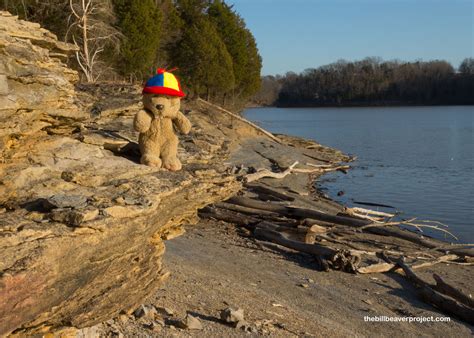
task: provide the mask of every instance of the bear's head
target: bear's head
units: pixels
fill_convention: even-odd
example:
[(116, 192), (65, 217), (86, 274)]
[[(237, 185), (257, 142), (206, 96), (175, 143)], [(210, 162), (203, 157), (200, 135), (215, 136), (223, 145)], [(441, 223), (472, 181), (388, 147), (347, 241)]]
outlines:
[(168, 118), (172, 119), (176, 118), (180, 109), (180, 97), (147, 93), (143, 93), (143, 104), (145, 109), (152, 113), (155, 117)]

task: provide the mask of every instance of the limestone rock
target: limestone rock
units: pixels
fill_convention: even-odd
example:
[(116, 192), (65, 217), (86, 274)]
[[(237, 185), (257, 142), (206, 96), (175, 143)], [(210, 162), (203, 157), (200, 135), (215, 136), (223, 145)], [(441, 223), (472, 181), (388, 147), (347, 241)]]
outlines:
[(141, 305), (134, 311), (134, 316), (137, 318), (143, 318), (154, 319), (157, 313), (156, 309), (153, 306)]
[(191, 330), (200, 330), (204, 329), (199, 319), (189, 314), (187, 314), (185, 318), (181, 320), (176, 322), (176, 323), (179, 328)]
[(243, 323), (244, 321), (244, 310), (240, 308), (238, 309), (234, 309), (230, 307), (223, 310), (222, 310), (220, 315), (222, 320), (226, 322), (234, 325), (238, 325), (238, 323)]
[[(179, 155), (185, 168), (175, 173), (139, 164), (137, 136), (132, 127), (134, 112), (139, 109), (139, 87), (124, 93), (119, 86), (107, 86), (107, 92), (76, 92), (73, 85), (79, 76), (59, 59), (57, 53), (65, 55), (74, 48), (59, 42), (54, 35), (34, 24), (19, 20), (5, 12), (0, 12), (0, 255), (0, 337), (16, 330), (21, 335), (43, 334), (57, 330), (66, 324), (79, 329), (93, 326), (118, 315), (121, 311), (134, 309), (159, 287), (169, 275), (161, 266), (164, 249), (163, 237), (171, 238), (182, 233), (181, 227), (196, 221), (198, 208), (230, 197), (242, 186), (221, 162), (229, 156), (228, 148), (196, 147), (191, 140), (205, 140), (209, 133), (216, 133), (214, 139), (223, 144), (224, 134), (213, 126), (214, 116), (196, 114), (190, 117), (196, 126), (210, 125), (214, 131), (201, 128), (182, 139)], [(102, 115), (93, 117), (84, 109), (98, 101), (106, 101)]]
[(75, 103), (74, 83), (78, 80), (77, 72), (67, 67), (64, 62), (69, 54), (75, 50), (75, 46), (58, 41), (55, 35), (33, 23), (21, 20), (7, 12), (0, 11), (0, 153), (6, 148), (13, 146), (19, 137), (62, 123), (61, 118), (78, 119), (87, 116), (78, 110)]

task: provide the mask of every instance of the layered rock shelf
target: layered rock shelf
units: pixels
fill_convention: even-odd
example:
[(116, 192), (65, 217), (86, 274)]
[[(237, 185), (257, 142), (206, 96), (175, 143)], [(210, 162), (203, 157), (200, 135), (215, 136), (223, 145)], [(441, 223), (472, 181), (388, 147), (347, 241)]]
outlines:
[[(225, 140), (216, 123), (216, 116), (190, 113), (194, 128), (191, 135), (182, 140), (180, 153), (185, 169), (175, 173), (141, 165), (132, 122), (136, 110), (140, 109), (138, 88), (130, 86), (109, 87), (110, 97), (97, 95), (101, 88), (92, 86), (81, 92), (74, 89), (79, 75), (65, 65), (67, 55), (74, 51), (73, 46), (59, 42), (54, 35), (35, 24), (23, 21), (5, 12), (0, 12), (0, 241), (0, 335), (16, 332), (46, 332), (51, 329), (67, 326), (80, 327), (89, 326), (118, 314), (120, 310), (132, 310), (168, 277), (160, 265), (164, 249), (163, 241), (182, 233), (181, 225), (195, 221), (197, 209), (230, 196), (240, 189), (240, 184), (221, 162), (229, 153), (231, 142)], [(213, 124), (214, 136), (203, 130)]]

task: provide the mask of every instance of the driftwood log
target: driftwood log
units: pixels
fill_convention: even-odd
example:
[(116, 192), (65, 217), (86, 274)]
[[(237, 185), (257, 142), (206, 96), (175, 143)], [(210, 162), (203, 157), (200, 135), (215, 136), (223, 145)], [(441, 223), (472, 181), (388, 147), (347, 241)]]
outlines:
[[(357, 272), (362, 274), (375, 273), (381, 273), (390, 271), (394, 271), (401, 268), (395, 263), (387, 262), (385, 263), (381, 263), (375, 264), (365, 267), (359, 268)], [(412, 269), (418, 269), (435, 265), (444, 262), (448, 262), (454, 260), (459, 259), (459, 256), (455, 255), (444, 255), (434, 260), (411, 266)]]
[(445, 282), (439, 275), (433, 273), (433, 277), (437, 283), (433, 288), (436, 290), (451, 297), (468, 306), (472, 308), (474, 308), (474, 301), (472, 297), (467, 295), (458, 289)]
[(254, 233), (257, 238), (263, 239), (297, 251), (313, 255), (320, 261), (325, 261), (331, 264), (334, 269), (350, 272), (355, 272), (360, 261), (359, 255), (348, 250), (337, 250), (329, 247), (316, 244), (309, 244), (296, 241), (290, 239), (285, 235), (262, 224), (255, 228)]
[[(403, 257), (396, 262), (403, 270), (408, 280), (413, 283), (417, 290), (419, 297), (424, 301), (435, 306), (442, 311), (448, 314), (453, 315), (466, 322), (474, 325), (474, 308), (470, 307), (444, 295), (440, 292), (443, 288), (436, 290), (437, 288), (427, 283), (417, 276), (413, 271), (404, 261)], [(462, 296), (463, 299), (468, 296)]]
[[(321, 224), (318, 222), (324, 222), (327, 224), (334, 224), (350, 226), (356, 229), (373, 224), (370, 220), (356, 218), (348, 215), (332, 215), (321, 211), (310, 209), (256, 200), (247, 197), (239, 196), (235, 196), (226, 201), (227, 203), (234, 204), (248, 208), (255, 210), (257, 216), (262, 210), (269, 211), (291, 218), (314, 220), (315, 224)], [(366, 227), (363, 231), (378, 235), (400, 238), (422, 246), (428, 248), (443, 252), (447, 251), (462, 256), (474, 256), (474, 249), (455, 246), (451, 247), (445, 245), (448, 243), (427, 237), (420, 236), (419, 234), (393, 226), (385, 226), (381, 223), (374, 226)]]

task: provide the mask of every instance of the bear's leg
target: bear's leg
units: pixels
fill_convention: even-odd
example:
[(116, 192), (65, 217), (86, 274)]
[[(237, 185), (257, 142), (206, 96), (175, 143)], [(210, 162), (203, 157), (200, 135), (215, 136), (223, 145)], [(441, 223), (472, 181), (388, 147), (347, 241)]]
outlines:
[(178, 139), (177, 138), (168, 141), (164, 143), (161, 149), (161, 153), (162, 163), (163, 167), (171, 171), (177, 171), (181, 169), (182, 165), (177, 156)]
[(141, 155), (140, 163), (149, 166), (161, 168), (162, 166), (162, 162), (160, 158), (160, 143), (150, 138), (150, 136), (146, 133), (140, 133), (139, 138), (139, 143)]
[(156, 155), (158, 154), (144, 153), (141, 157), (140, 162), (145, 165), (161, 168), (162, 164), (162, 161), (159, 156)]

